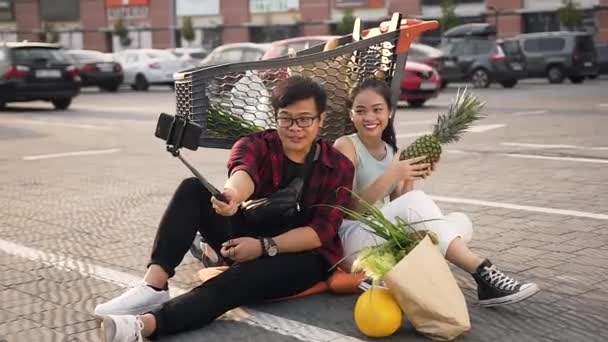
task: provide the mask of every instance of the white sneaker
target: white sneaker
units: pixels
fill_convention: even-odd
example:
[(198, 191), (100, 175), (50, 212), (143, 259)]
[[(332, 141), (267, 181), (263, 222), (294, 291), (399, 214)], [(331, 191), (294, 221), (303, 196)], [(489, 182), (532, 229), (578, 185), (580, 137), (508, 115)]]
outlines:
[(138, 316), (132, 315), (114, 316), (110, 315), (103, 317), (102, 328), (104, 340), (106, 342), (144, 342), (142, 332), (144, 325), (140, 318)]
[(170, 299), (169, 290), (159, 291), (154, 290), (142, 281), (142, 282), (132, 286), (124, 293), (118, 297), (111, 300), (105, 303), (99, 304), (95, 309), (94, 314), (98, 316), (117, 315), (135, 315), (144, 314), (150, 311), (160, 308), (164, 303)]

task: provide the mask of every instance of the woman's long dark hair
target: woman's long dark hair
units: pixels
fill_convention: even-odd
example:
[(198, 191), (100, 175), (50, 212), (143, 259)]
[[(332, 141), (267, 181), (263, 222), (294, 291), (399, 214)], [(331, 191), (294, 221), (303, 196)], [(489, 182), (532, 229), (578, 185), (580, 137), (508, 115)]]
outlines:
[(394, 153), (397, 153), (396, 134), (395, 132), (393, 118), (390, 114), (392, 112), (390, 88), (386, 82), (375, 78), (368, 78), (352, 90), (350, 98), (351, 108), (354, 101), (355, 97), (364, 90), (371, 90), (382, 96), (386, 103), (389, 113), (389, 119), (387, 127), (384, 130), (382, 134), (382, 140), (392, 147)]

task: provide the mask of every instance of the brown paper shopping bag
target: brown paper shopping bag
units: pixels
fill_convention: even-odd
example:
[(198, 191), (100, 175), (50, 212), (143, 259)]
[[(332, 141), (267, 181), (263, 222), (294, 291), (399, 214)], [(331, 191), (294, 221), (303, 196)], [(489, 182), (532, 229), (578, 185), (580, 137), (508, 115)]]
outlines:
[(466, 302), (464, 296), (443, 256), (438, 249), (427, 236), (388, 273), (384, 279), (388, 287), (404, 312), (406, 317), (417, 331), (435, 340), (445, 341), (454, 339), (470, 329), (470, 321)]

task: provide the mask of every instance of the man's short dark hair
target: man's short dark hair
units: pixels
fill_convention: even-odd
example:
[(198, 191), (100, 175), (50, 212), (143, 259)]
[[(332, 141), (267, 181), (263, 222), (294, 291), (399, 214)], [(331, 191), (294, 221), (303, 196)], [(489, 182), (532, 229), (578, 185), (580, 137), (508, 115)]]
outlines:
[(323, 87), (309, 77), (299, 76), (291, 76), (277, 85), (273, 92), (272, 101), (272, 105), (276, 117), (279, 109), (284, 108), (298, 101), (310, 98), (314, 98), (314, 99), (318, 113), (324, 112), (326, 108), (327, 96)]

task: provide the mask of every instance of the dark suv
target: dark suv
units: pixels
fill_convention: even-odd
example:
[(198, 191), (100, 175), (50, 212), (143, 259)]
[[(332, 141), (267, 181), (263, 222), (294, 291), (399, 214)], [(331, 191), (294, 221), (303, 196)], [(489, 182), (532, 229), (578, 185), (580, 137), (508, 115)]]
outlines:
[(0, 109), (8, 102), (43, 100), (52, 102), (55, 108), (63, 110), (68, 108), (72, 100), (79, 92), (79, 84), (80, 80), (77, 69), (73, 66), (61, 50), (60, 46), (55, 44), (20, 42), (22, 43), (0, 43)]
[(471, 81), (476, 88), (486, 88), (493, 82), (497, 82), (506, 88), (510, 88), (516, 85), (518, 81), (523, 75), (525, 64), (520, 55), (514, 54), (507, 54), (496, 40), (473, 37), (468, 38), (454, 38), (444, 41), (439, 48), (444, 53), (443, 67), (441, 74), (443, 86), (450, 82)]
[(547, 77), (550, 83), (562, 83), (566, 77), (573, 83), (582, 83), (586, 77), (592, 77), (598, 74), (597, 53), (593, 38), (590, 34), (581, 32), (547, 32), (543, 33), (522, 34), (504, 41), (518, 44), (522, 51), (527, 66), (526, 77)]

